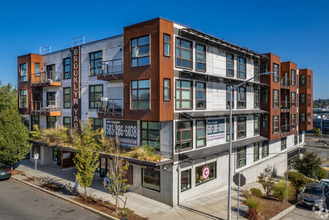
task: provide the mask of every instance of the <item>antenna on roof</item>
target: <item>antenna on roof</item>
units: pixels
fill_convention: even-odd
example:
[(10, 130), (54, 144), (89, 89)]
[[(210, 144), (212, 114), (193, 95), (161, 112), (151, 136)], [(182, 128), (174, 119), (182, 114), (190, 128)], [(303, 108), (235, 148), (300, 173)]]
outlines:
[(51, 53), (51, 46), (47, 46), (45, 47), (41, 47), (39, 48), (40, 52), (41, 55), (45, 55), (46, 54)]
[(72, 47), (77, 46), (84, 44), (85, 44), (85, 36), (79, 36), (81, 37), (73, 38), (72, 41)]

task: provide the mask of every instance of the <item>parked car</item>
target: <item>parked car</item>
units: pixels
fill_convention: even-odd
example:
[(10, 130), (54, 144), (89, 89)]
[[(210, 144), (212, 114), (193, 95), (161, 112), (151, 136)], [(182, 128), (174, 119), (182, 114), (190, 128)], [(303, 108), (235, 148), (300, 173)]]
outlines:
[(321, 179), (320, 184), (323, 184), (329, 186), (329, 179)]
[[(298, 204), (305, 206), (312, 207), (320, 209), (321, 208), (327, 208), (327, 197), (329, 193), (329, 188), (326, 184), (314, 183), (308, 183), (302, 191), (298, 196)], [(329, 204), (329, 199), (328, 202)]]
[(11, 167), (10, 169), (7, 165), (6, 165), (2, 163), (0, 163), (0, 180), (5, 179), (9, 179), (11, 177), (12, 173)]

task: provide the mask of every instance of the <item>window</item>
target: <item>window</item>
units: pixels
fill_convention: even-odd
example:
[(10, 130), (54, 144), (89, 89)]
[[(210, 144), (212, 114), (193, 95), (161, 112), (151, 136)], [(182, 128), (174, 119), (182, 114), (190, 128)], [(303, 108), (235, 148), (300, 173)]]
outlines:
[(150, 80), (140, 80), (138, 81), (132, 81), (132, 103), (131, 108), (134, 109), (150, 109)]
[(226, 56), (227, 60), (227, 64), (226, 62), (227, 66), (226, 66), (227, 68), (227, 76), (232, 76), (233, 78), (234, 74), (234, 56), (231, 54), (227, 54)]
[(254, 64), (254, 81), (259, 81), (259, 75), (258, 77), (259, 73), (259, 62), (255, 61)]
[(246, 165), (246, 146), (244, 146), (237, 149), (237, 168), (238, 168), (242, 167)]
[[(230, 107), (230, 88), (231, 90), (230, 86), (227, 86), (226, 94), (227, 96), (227, 109), (231, 108)], [(232, 110), (234, 107), (234, 89), (232, 92)]]
[(142, 168), (142, 186), (143, 188), (147, 188), (153, 190), (161, 192), (160, 191), (160, 171), (156, 171), (155, 168), (149, 167), (145, 168)]
[(238, 124), (237, 133), (238, 137), (237, 137), (238, 139), (246, 137), (246, 118), (244, 117), (238, 117)]
[(176, 125), (176, 151), (178, 151), (192, 148), (192, 122), (177, 122)]
[(254, 162), (259, 160), (259, 143), (254, 143)]
[(20, 108), (27, 108), (27, 90), (20, 90)]
[(273, 107), (275, 108), (279, 107), (279, 90), (273, 90)]
[(176, 83), (176, 109), (191, 109), (192, 107), (192, 82), (188, 81), (177, 80)]
[(311, 96), (312, 95), (308, 94), (308, 107), (311, 107)]
[(197, 147), (201, 147), (206, 146), (206, 122), (204, 121), (196, 121), (197, 125)]
[(259, 89), (255, 89), (254, 92), (254, 108), (259, 108)]
[(311, 113), (308, 113), (308, 125), (311, 125)]
[(64, 98), (64, 108), (70, 108), (71, 106), (71, 89), (72, 88), (68, 87), (63, 89), (64, 91), (63, 90)]
[(20, 82), (27, 82), (27, 64), (25, 63), (26, 64), (21, 64), (19, 65), (20, 77)]
[(260, 116), (256, 115), (254, 117), (254, 135), (259, 135), (259, 117)]
[(305, 75), (301, 75), (301, 85), (305, 85)]
[(244, 58), (238, 57), (237, 62), (238, 62), (237, 65), (238, 68), (237, 72), (237, 76), (238, 78), (242, 78), (245, 79), (246, 77), (246, 59)]
[(294, 145), (298, 145), (298, 135), (296, 133), (294, 136)]
[(192, 43), (188, 41), (176, 38), (176, 66), (178, 67), (187, 68), (191, 69), (192, 67), (192, 46), (191, 48)]
[(56, 128), (56, 117), (53, 117), (47, 116), (47, 128)]
[(291, 70), (292, 84), (293, 86), (296, 85), (296, 71), (295, 70)]
[(308, 75), (308, 89), (312, 88), (311, 87), (311, 77), (312, 76)]
[(292, 102), (291, 106), (294, 107), (296, 107), (296, 93), (294, 92), (291, 93)]
[(291, 128), (294, 129), (296, 128), (296, 114), (292, 114), (291, 117)]
[(170, 79), (164, 79), (164, 93), (163, 91), (164, 95), (164, 101), (170, 101), (170, 90), (171, 92), (170, 88), (171, 84), (170, 86), (171, 82), (170, 84)]
[(286, 144), (287, 140), (286, 138), (282, 138), (281, 141), (281, 150), (285, 150), (287, 147), (287, 142)]
[(40, 75), (40, 63), (34, 63), (34, 71), (35, 75), (41, 76)]
[(158, 151), (160, 151), (160, 123), (158, 122), (142, 122), (142, 146), (146, 146), (146, 145)]
[(237, 89), (238, 101), (238, 108), (246, 108), (246, 88), (242, 87), (240, 87)]
[(267, 115), (263, 115), (262, 118), (262, 129), (267, 129), (268, 119), (267, 120)]
[(268, 100), (268, 91), (269, 90), (265, 89), (263, 90), (262, 91), (262, 102), (267, 102)]
[(131, 62), (131, 66), (133, 67), (149, 65), (150, 63), (150, 45), (149, 36), (145, 36), (137, 38), (131, 40), (131, 58), (132, 58)]
[(63, 64), (64, 79), (70, 79), (71, 77), (71, 59), (69, 58), (67, 58), (63, 60), (64, 66)]
[(63, 126), (67, 128), (68, 130), (71, 129), (71, 118), (69, 117), (63, 117)]
[(264, 158), (268, 156), (269, 154), (269, 145), (267, 141), (265, 142), (263, 142), (262, 151), (262, 158)]
[(181, 172), (181, 192), (185, 191), (186, 190), (191, 188), (191, 169), (188, 170), (182, 171)]
[(99, 129), (103, 128), (103, 119), (95, 118), (91, 118), (92, 125), (91, 125), (94, 131), (97, 131), (95, 130)]
[(90, 62), (90, 75), (93, 76), (97, 75), (98, 74), (102, 74), (102, 51), (97, 52), (91, 53), (89, 54)]
[(273, 134), (276, 133), (278, 133), (279, 129), (279, 127), (278, 116), (273, 116)]
[(198, 44), (196, 46), (196, 70), (201, 71), (206, 71), (206, 47)]
[(301, 122), (305, 122), (305, 113), (301, 113), (300, 118), (301, 116)]
[(201, 184), (216, 178), (216, 162), (215, 162), (204, 165), (200, 166), (199, 166), (195, 168), (195, 185), (197, 186)]
[[(229, 142), (230, 136), (230, 131), (229, 133), (230, 129), (230, 125), (229, 118), (228, 116), (226, 119), (226, 127), (227, 125), (226, 130), (226, 138), (227, 142)], [(234, 139), (234, 119), (232, 116), (232, 129), (231, 133), (232, 137), (232, 142)]]
[(37, 115), (32, 115), (31, 118), (31, 130), (34, 130), (34, 125), (38, 125), (40, 128), (39, 123), (39, 116)]
[(273, 66), (274, 73), (273, 78), (273, 79), (275, 82), (279, 82), (279, 65), (274, 63)]
[(171, 36), (167, 34), (164, 34), (164, 56), (170, 56), (171, 54)]
[(300, 97), (302, 105), (303, 104), (305, 104), (305, 94), (301, 94)]
[(268, 72), (267, 71), (267, 63), (262, 63), (262, 73)]
[(204, 83), (198, 83), (197, 81), (196, 86), (197, 87), (196, 94), (197, 94), (196, 107), (198, 109), (205, 109), (206, 107), (206, 84)]
[(93, 86), (89, 86), (89, 108), (98, 108), (102, 106), (102, 103), (101, 98), (103, 95), (103, 85), (91, 85)]

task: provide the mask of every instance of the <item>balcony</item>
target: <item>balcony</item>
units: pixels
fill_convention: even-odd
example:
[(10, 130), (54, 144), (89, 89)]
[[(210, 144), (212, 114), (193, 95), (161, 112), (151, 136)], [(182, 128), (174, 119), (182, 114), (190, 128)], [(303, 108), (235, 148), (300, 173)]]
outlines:
[(281, 77), (281, 87), (286, 89), (290, 88), (291, 82), (290, 78), (285, 77)]
[(97, 79), (100, 80), (108, 80), (108, 81), (112, 80), (123, 79), (123, 63), (122, 58), (118, 59), (117, 59), (105, 61), (102, 62), (102, 69), (98, 71), (97, 72)]
[(62, 82), (62, 74), (61, 72), (49, 71), (47, 71), (45, 72), (32, 73), (31, 76), (31, 86), (37, 87), (48, 86), (61, 86)]
[(285, 124), (287, 125), (282, 125), (280, 128), (280, 134), (281, 138), (283, 136), (289, 135), (291, 129), (291, 125), (289, 124)]
[(103, 100), (108, 98), (102, 98), (103, 104), (103, 106), (98, 109), (98, 116), (101, 118), (123, 118), (123, 104), (124, 104), (122, 99), (109, 99), (105, 101)]
[(290, 101), (281, 101), (281, 105), (280, 106), (281, 112), (286, 112), (290, 111)]
[(31, 104), (31, 114), (34, 115), (54, 116), (61, 116), (61, 108), (62, 110), (61, 102), (59, 101), (33, 101)]

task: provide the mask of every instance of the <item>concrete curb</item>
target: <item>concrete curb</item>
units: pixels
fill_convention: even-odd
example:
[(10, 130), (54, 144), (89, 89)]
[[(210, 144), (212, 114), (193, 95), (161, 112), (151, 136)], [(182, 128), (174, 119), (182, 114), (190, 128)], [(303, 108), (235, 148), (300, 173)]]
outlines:
[(290, 212), (297, 207), (297, 203), (293, 205), (286, 209), (270, 219), (271, 220), (277, 220), (288, 214)]
[(15, 180), (20, 182), (37, 189), (61, 199), (73, 204), (79, 206), (92, 212), (108, 219), (113, 220), (120, 220), (120, 219), (109, 215), (92, 208), (82, 204), (70, 199), (66, 198), (65, 197), (52, 192), (35, 185), (19, 179), (13, 176), (11, 178)]

